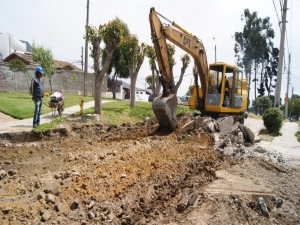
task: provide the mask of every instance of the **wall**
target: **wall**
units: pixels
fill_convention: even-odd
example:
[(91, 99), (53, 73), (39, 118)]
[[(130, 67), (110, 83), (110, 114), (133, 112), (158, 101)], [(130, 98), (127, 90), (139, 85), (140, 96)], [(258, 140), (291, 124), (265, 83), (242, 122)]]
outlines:
[[(27, 73), (28, 81), (23, 73), (19, 72), (14, 74), (9, 68), (9, 64), (5, 62), (0, 62), (0, 92), (28, 92), (30, 80), (34, 77), (36, 66), (27, 66), (28, 70)], [(84, 71), (57, 70), (55, 75), (51, 76), (52, 92), (58, 91), (64, 94), (76, 94), (83, 95), (84, 89), (83, 85), (84, 83)], [(87, 96), (93, 96), (94, 92), (94, 75), (88, 72), (86, 85), (87, 87)], [(49, 78), (43, 76), (42, 79), (44, 86), (44, 91), (51, 93)], [(102, 86), (103, 98), (107, 90), (107, 80), (105, 76), (103, 80)]]

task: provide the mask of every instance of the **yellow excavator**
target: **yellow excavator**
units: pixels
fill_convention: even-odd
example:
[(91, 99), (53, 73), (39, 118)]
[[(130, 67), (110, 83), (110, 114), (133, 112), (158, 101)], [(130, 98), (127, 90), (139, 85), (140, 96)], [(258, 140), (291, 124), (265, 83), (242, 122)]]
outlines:
[[(177, 103), (177, 98), (172, 81), (173, 77), (168, 57), (167, 46), (166, 40), (171, 42), (189, 54), (193, 57), (196, 71), (194, 73), (194, 86), (192, 95), (189, 99), (188, 104), (190, 109), (200, 110), (202, 116), (210, 116), (214, 118), (225, 116), (233, 116), (235, 120), (244, 123), (244, 113), (247, 107), (247, 100), (248, 92), (247, 81), (239, 67), (225, 63), (219, 62), (208, 65), (205, 49), (201, 40), (191, 33), (187, 31), (174, 22), (172, 22), (151, 8), (149, 18), (151, 29), (151, 36), (156, 53), (160, 74), (159, 78), (163, 88), (162, 95), (153, 99), (152, 108), (160, 126), (173, 130), (177, 127), (176, 113)], [(167, 25), (161, 22), (160, 17), (171, 23)]]

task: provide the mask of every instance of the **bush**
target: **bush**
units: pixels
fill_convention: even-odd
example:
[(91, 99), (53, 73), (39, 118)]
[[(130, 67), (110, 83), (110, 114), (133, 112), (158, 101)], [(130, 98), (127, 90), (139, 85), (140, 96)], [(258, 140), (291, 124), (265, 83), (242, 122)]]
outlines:
[(283, 124), (283, 115), (280, 109), (278, 108), (268, 108), (263, 115), (263, 117), (264, 125), (270, 134), (278, 135), (281, 128)]

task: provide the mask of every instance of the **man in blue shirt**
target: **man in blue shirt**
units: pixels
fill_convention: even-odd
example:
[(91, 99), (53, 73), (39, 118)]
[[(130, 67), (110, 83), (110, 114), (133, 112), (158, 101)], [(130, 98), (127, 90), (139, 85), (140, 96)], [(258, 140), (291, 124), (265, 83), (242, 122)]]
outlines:
[(33, 126), (34, 128), (40, 125), (40, 116), (42, 109), (42, 100), (44, 96), (43, 91), (43, 84), (41, 80), (41, 78), (43, 75), (43, 71), (42, 67), (39, 66), (36, 68), (35, 77), (32, 81), (31, 85), (32, 99), (33, 100), (35, 105), (35, 109), (33, 119)]

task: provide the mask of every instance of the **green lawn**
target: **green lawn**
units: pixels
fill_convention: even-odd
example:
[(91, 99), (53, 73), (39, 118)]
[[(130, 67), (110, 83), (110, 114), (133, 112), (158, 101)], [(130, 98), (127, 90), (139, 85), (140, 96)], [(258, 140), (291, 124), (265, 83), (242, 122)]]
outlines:
[[(108, 121), (112, 124), (133, 123), (143, 120), (147, 117), (153, 117), (152, 104), (151, 102), (136, 102), (136, 108), (130, 108), (130, 101), (126, 100), (116, 100), (109, 98), (104, 98), (102, 99), (114, 101), (103, 104), (102, 108), (103, 112), (103, 116), (107, 117)], [(31, 95), (24, 93), (14, 93), (0, 92), (0, 112), (4, 113), (17, 119), (21, 119), (32, 118), (34, 109), (34, 104), (31, 99)], [(78, 105), (78, 112), (80, 111), (79, 104), (79, 95), (65, 95), (65, 107), (69, 107), (71, 106)], [(186, 106), (180, 106), (180, 104), (177, 108), (177, 114), (182, 113), (191, 112), (198, 112), (191, 110)], [(42, 110), (42, 114), (51, 112), (51, 108), (50, 108), (45, 105), (43, 105)], [(94, 114), (94, 107), (85, 110), (86, 114)], [(84, 102), (92, 101), (95, 99), (92, 97), (83, 97)], [(49, 100), (49, 97), (44, 97), (43, 103), (47, 104)]]
[[(22, 119), (31, 118), (33, 115), (34, 108), (34, 104), (31, 98), (31, 97), (32, 96), (27, 93), (16, 93), (0, 92), (0, 112), (1, 112), (10, 116), (17, 119)], [(71, 107), (69, 106), (79, 105), (79, 95), (66, 95), (65, 98), (65, 107)], [(44, 97), (43, 103), (47, 105), (43, 105), (42, 110), (42, 114), (45, 114), (51, 112), (51, 108), (47, 107), (48, 103), (50, 97)], [(92, 101), (95, 99), (92, 97), (83, 97), (84, 102)]]

